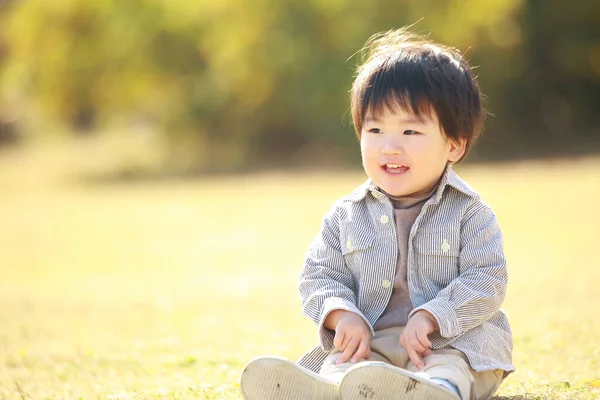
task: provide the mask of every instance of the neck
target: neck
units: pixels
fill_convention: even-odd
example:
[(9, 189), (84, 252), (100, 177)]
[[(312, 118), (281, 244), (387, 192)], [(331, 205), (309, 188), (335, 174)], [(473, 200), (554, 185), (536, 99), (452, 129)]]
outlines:
[(428, 188), (418, 192), (403, 196), (395, 196), (384, 192), (386, 195), (393, 203), (395, 208), (399, 209), (408, 208), (412, 207), (428, 199), (437, 189), (439, 182), (431, 188)]

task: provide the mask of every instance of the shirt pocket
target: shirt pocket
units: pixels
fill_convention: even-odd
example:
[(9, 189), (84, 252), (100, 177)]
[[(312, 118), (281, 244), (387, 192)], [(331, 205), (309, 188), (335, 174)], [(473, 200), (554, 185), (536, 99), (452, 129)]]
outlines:
[(417, 235), (414, 245), (414, 255), (420, 275), (424, 277), (428, 284), (433, 284), (438, 291), (444, 288), (453, 280), (459, 276), (459, 267), (458, 258), (460, 251), (460, 235), (458, 231), (450, 231), (446, 232), (423, 232)]
[(352, 272), (355, 277), (359, 277), (365, 265), (373, 264), (374, 251), (375, 233), (363, 226), (357, 224), (347, 223), (342, 223), (340, 227), (341, 250), (346, 265)]

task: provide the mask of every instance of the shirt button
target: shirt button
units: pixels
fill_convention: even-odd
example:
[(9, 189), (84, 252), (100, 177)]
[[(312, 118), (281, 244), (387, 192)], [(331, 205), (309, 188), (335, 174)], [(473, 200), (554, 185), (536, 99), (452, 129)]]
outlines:
[(386, 279), (384, 281), (383, 279), (382, 285), (384, 288), (388, 288), (391, 287), (391, 281)]
[(441, 247), (442, 252), (448, 252), (450, 250), (450, 246), (446, 239), (444, 239), (442, 244)]
[(380, 222), (383, 224), (385, 224), (389, 222), (389, 217), (386, 215), (382, 215), (380, 218)]
[(349, 237), (346, 243), (346, 246), (348, 250), (351, 250), (352, 248), (352, 243)]

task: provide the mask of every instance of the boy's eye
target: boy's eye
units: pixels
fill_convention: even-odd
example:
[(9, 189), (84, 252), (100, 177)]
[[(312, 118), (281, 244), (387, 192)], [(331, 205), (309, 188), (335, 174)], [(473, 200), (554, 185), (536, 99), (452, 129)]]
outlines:
[(381, 130), (378, 128), (370, 128), (368, 131), (368, 132), (373, 133), (381, 133)]
[(412, 130), (405, 130), (404, 133), (406, 135), (416, 135), (420, 134), (420, 132)]

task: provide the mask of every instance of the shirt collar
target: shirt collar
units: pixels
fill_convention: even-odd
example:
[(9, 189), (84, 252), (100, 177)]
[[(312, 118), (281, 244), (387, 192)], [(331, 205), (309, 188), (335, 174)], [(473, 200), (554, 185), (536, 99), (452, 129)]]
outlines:
[[(470, 197), (479, 198), (479, 194), (466, 182), (455, 173), (451, 165), (448, 165), (440, 180), (435, 196), (435, 202), (439, 202), (441, 199), (446, 186), (450, 186)], [(371, 179), (368, 179), (353, 191), (348, 197), (349, 201), (357, 202), (363, 200), (369, 193), (376, 198), (382, 198), (386, 195), (379, 190), (379, 189)]]

